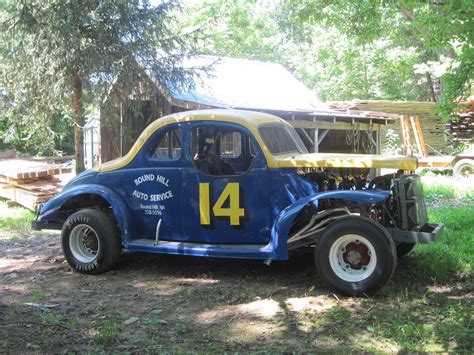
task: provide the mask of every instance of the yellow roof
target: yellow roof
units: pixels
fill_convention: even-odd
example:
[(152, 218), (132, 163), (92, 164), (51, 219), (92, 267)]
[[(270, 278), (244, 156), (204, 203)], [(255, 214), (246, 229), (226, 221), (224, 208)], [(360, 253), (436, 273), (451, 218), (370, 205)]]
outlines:
[(234, 123), (239, 124), (247, 128), (253, 134), (264, 151), (265, 155), (271, 154), (263, 143), (257, 130), (258, 125), (264, 123), (287, 123), (279, 117), (264, 113), (252, 111), (245, 111), (221, 109), (211, 109), (209, 110), (198, 110), (182, 112), (169, 115), (156, 120), (149, 125), (141, 134), (130, 150), (125, 156), (102, 164), (96, 168), (97, 171), (102, 172), (110, 171), (122, 168), (131, 162), (143, 145), (154, 132), (164, 126), (174, 123), (180, 123), (194, 121), (217, 121)]
[(118, 169), (123, 167), (130, 163), (137, 154), (143, 145), (154, 132), (162, 127), (174, 123), (180, 123), (194, 121), (217, 121), (234, 123), (242, 125), (250, 131), (257, 141), (265, 156), (268, 166), (272, 168), (317, 167), (346, 167), (369, 168), (393, 168), (407, 170), (415, 170), (417, 166), (417, 160), (414, 158), (398, 156), (361, 155), (357, 154), (327, 154), (323, 153), (299, 154), (273, 155), (266, 146), (258, 131), (257, 127), (262, 124), (277, 123), (289, 125), (289, 123), (278, 117), (261, 112), (218, 109), (200, 110), (190, 111), (172, 114), (159, 119), (150, 124), (142, 133), (131, 149), (125, 156), (103, 164), (95, 169), (100, 172), (104, 172)]

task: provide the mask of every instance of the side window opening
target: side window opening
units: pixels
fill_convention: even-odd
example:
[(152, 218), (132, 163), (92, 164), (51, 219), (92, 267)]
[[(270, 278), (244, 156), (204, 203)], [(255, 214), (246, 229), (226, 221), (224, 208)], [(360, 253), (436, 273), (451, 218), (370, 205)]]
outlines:
[(150, 158), (160, 160), (167, 160), (178, 159), (181, 154), (181, 150), (182, 134), (180, 128), (176, 128), (167, 131), (159, 135), (154, 145), (149, 154)]
[(220, 158), (238, 158), (242, 153), (242, 137), (240, 133), (241, 132), (229, 131), (223, 133), (220, 140)]
[[(206, 174), (216, 176), (224, 176), (239, 175), (245, 173), (250, 167), (254, 159), (254, 155), (250, 154), (250, 149), (251, 141), (246, 134), (234, 128), (219, 128), (204, 126), (206, 127), (195, 127), (191, 133), (191, 146), (194, 166), (199, 170)], [(255, 153), (255, 146), (253, 150)]]

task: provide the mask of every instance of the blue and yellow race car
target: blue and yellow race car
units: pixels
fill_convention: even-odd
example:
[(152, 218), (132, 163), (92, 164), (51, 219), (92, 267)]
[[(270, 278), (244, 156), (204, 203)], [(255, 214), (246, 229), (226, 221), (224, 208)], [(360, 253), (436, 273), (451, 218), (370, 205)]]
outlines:
[[(372, 292), (384, 285), (394, 272), (398, 256), (405, 254), (417, 243), (433, 243), (441, 233), (443, 226), (428, 224), (420, 179), (413, 173), (418, 161), (412, 157), (346, 154), (309, 153), (291, 124), (275, 116), (256, 112), (227, 110), (200, 110), (173, 114), (157, 120), (147, 127), (127, 155), (80, 174), (67, 184), (61, 193), (39, 208), (38, 216), (32, 223), (34, 229), (61, 229), (63, 253), (73, 269), (86, 274), (97, 274), (112, 269), (123, 250), (195, 256), (258, 259), (268, 262), (288, 259), (294, 249), (309, 248), (313, 250), (317, 270), (323, 280), (340, 293), (354, 295)], [(366, 171), (373, 168), (396, 168), (398, 173), (367, 179)]]

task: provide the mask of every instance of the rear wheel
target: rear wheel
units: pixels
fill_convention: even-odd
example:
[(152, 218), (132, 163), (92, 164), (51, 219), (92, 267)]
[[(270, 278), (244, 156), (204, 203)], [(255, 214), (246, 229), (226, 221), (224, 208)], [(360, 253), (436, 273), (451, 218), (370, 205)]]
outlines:
[(119, 230), (113, 218), (101, 211), (92, 209), (87, 209), (76, 212), (69, 217), (64, 224), (62, 231), (62, 244), (63, 252), (70, 266), (77, 271), (86, 274), (98, 274), (110, 270), (114, 265), (118, 259), (121, 253), (121, 243)]
[(393, 240), (384, 229), (366, 218), (353, 216), (340, 219), (327, 227), (317, 242), (315, 250), (315, 263), (319, 274), (326, 283), (340, 293), (351, 296), (374, 292), (380, 288), (389, 280), (393, 273), (396, 265), (396, 250)]

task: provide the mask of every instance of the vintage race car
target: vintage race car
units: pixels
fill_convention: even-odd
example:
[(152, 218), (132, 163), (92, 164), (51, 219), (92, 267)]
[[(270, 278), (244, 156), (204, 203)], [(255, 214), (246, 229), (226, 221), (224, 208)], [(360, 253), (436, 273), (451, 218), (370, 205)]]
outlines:
[[(61, 193), (39, 208), (37, 217), (32, 223), (33, 229), (62, 229), (62, 248), (68, 263), (77, 271), (88, 274), (97, 274), (112, 269), (123, 250), (195, 256), (255, 259), (261, 259), (268, 263), (274, 260), (287, 260), (295, 249), (312, 248), (317, 270), (324, 281), (342, 294), (355, 295), (375, 291), (388, 281), (395, 269), (397, 257), (407, 253), (417, 243), (433, 243), (441, 233), (443, 226), (428, 224), (420, 180), (413, 172), (417, 166), (417, 160), (411, 157), (345, 154), (309, 153), (291, 124), (275, 116), (256, 112), (227, 110), (201, 110), (173, 114), (157, 120), (147, 127), (127, 155), (80, 174), (67, 184)], [(370, 168), (397, 168), (399, 173), (368, 179), (367, 173)]]

